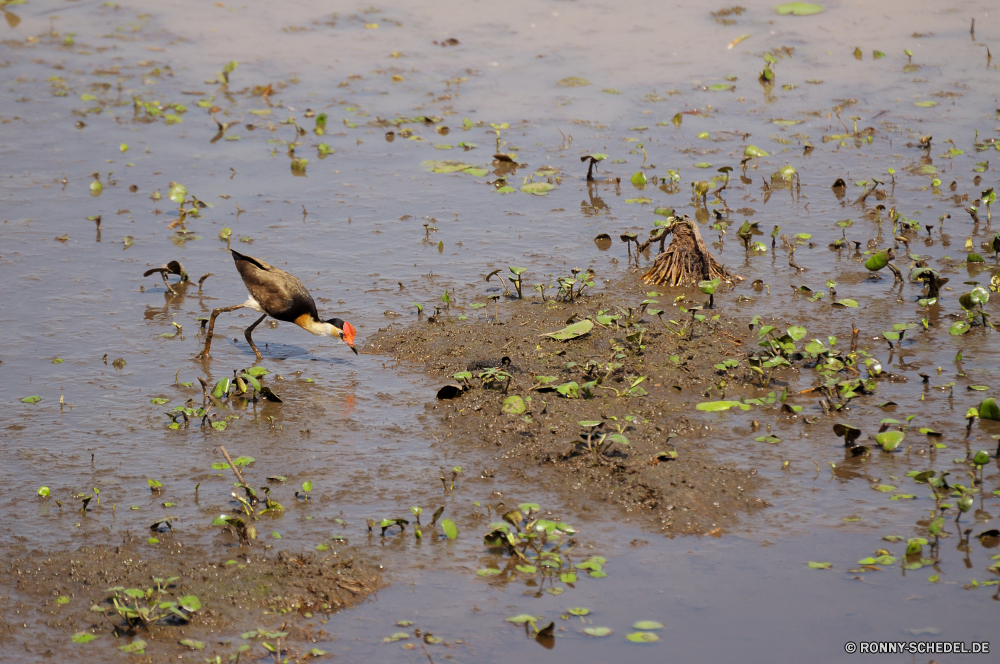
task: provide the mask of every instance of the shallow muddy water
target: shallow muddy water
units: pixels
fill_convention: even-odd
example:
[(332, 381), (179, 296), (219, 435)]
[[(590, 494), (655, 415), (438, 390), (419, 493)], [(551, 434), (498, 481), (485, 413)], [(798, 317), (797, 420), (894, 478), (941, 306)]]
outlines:
[[(998, 81), (996, 8), (989, 3), (829, 3), (819, 16), (776, 16), (769, 3), (746, 3), (743, 13), (712, 16), (724, 7), (579, 1), (415, 3), (364, 8), (346, 3), (29, 2), (5, 7), (1, 62), (0, 131), (3, 137), (0, 376), (3, 548), (9, 556), (43, 555), (148, 535), (152, 522), (174, 515), (174, 531), (147, 545), (152, 560), (175, 541), (209, 550), (220, 565), (242, 556), (349, 546), (383, 566), (388, 585), (355, 609), (300, 620), (327, 632), (314, 645), (347, 661), (501, 661), (636, 661), (676, 656), (680, 661), (846, 659), (845, 642), (915, 640), (990, 641), (997, 611), (996, 538), (975, 536), (997, 527), (998, 462), (991, 457), (960, 532), (950, 509), (936, 565), (904, 570), (906, 538), (926, 537), (935, 499), (906, 472), (950, 470), (952, 481), (971, 487), (969, 453), (996, 448), (1000, 422), (975, 419), (967, 439), (965, 414), (1000, 386), (996, 333), (982, 325), (952, 336), (951, 324), (965, 319), (958, 297), (997, 273), (984, 204), (975, 225), (965, 208), (997, 183)], [(285, 401), (218, 407), (228, 426), (169, 429), (168, 412), (234, 371), (257, 364), (241, 333), (255, 318), (239, 312), (219, 317), (210, 361), (192, 360), (204, 341), (197, 318), (246, 299), (226, 245), (289, 270), (310, 288), (324, 317), (339, 316), (359, 329), (359, 346), (382, 326), (424, 326), (447, 290), (451, 305), (439, 315), (474, 328), (495, 310), (487, 296), (504, 292), (489, 272), (522, 265), (527, 291), (579, 267), (596, 271), (595, 291), (639, 280), (620, 234), (647, 235), (663, 206), (694, 217), (716, 257), (744, 280), (715, 294), (717, 314), (745, 326), (754, 316), (845, 348), (856, 324), (860, 347), (882, 362), (878, 389), (828, 416), (806, 389), (823, 383), (813, 368), (779, 369), (770, 389), (732, 380), (726, 398), (761, 398), (786, 386), (796, 417), (769, 406), (702, 414), (694, 404), (721, 398), (719, 390), (650, 396), (683, 405), (698, 426), (671, 443), (707, 445), (720, 462), (757, 470), (768, 507), (725, 526), (720, 537), (664, 536), (633, 515), (586, 496), (546, 490), (534, 471), (514, 472), (497, 458), (443, 439), (436, 402), (438, 357), (407, 364), (346, 348), (283, 323), (255, 330), (269, 386)], [(486, 504), (531, 502), (576, 527), (579, 550), (607, 558), (607, 578), (587, 578), (552, 595), (516, 576), (480, 577), (475, 571), (507, 563), (484, 546)], [(106, 623), (53, 626), (60, 615), (104, 598), (94, 591), (43, 606), (10, 583), (0, 586), (0, 661), (112, 661), (123, 657)], [(219, 447), (256, 460), (245, 469), (249, 484), (284, 475), (272, 489), (285, 515), (262, 519), (249, 553), (211, 521), (239, 507)], [(878, 249), (893, 246), (905, 279), (913, 253), (951, 280), (936, 306), (922, 307), (920, 284), (869, 278), (870, 239)], [(910, 427), (898, 452), (851, 458), (830, 428), (841, 420), (874, 435), (884, 417)], [(369, 534), (366, 519), (408, 516), (413, 504), (456, 521), (458, 539)], [(225, 658), (243, 642), (238, 629), (199, 634), (207, 649), (187, 652), (165, 625), (150, 640), (150, 660)], [(556, 622), (554, 648), (546, 649), (504, 618), (526, 613)], [(195, 281), (170, 291), (143, 272), (178, 259)], [(695, 201), (690, 185), (734, 168), (723, 200)], [(179, 225), (170, 183), (208, 205)], [(758, 223), (765, 250), (748, 256), (736, 232), (745, 219)], [(660, 621), (659, 644), (625, 641), (638, 620)], [(887, 211), (892, 208), (920, 226), (898, 243)], [(891, 354), (882, 335), (896, 323), (918, 323)], [(415, 627), (449, 644), (382, 640)], [(857, 563), (882, 548), (899, 560), (877, 571)], [(959, 661), (960, 655), (885, 656), (886, 661)], [(675, 291), (649, 285), (670, 320)], [(590, 185), (580, 157), (606, 153)], [(786, 164), (798, 171), (792, 186), (767, 185)], [(543, 196), (519, 191), (528, 178), (555, 186)], [(758, 83), (767, 52), (773, 55), (774, 84)], [(496, 305), (500, 322), (522, 303), (503, 297)], [(876, 177), (887, 196), (859, 202)], [(771, 154), (739, 167), (750, 144)], [(462, 467), (453, 492), (441, 492), (453, 465)], [(649, 367), (669, 388), (673, 365)], [(611, 627), (609, 637), (587, 638), (581, 628)], [(569, 607), (588, 607), (590, 616), (559, 618)], [(70, 641), (80, 629), (100, 636), (87, 644)], [(967, 266), (967, 241), (986, 263)], [(261, 627), (272, 629), (285, 619), (261, 613)], [(593, 242), (600, 232), (615, 239), (604, 251)], [(494, 153), (513, 154), (518, 167), (494, 160)], [(830, 306), (843, 297), (859, 302), (857, 309)], [(85, 514), (76, 495), (95, 494)], [(712, 209), (730, 224), (721, 236)], [(294, 496), (312, 481), (311, 501)], [(780, 234), (795, 248), (793, 269)]]

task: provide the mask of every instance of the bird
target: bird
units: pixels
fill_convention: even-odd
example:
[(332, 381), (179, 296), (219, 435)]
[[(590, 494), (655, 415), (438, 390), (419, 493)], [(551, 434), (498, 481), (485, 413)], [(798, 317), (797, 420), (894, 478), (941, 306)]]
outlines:
[(300, 280), (294, 276), (259, 259), (243, 254), (231, 249), (231, 253), (238, 271), (248, 291), (248, 300), (243, 304), (214, 309), (210, 318), (205, 346), (197, 358), (208, 358), (216, 317), (222, 313), (247, 308), (263, 314), (245, 330), (245, 337), (259, 361), (263, 358), (252, 339), (252, 331), (268, 316), (280, 321), (291, 322), (316, 335), (338, 337), (340, 341), (347, 344), (354, 353), (359, 354), (354, 344), (356, 330), (350, 323), (339, 318), (321, 320), (314, 300)]

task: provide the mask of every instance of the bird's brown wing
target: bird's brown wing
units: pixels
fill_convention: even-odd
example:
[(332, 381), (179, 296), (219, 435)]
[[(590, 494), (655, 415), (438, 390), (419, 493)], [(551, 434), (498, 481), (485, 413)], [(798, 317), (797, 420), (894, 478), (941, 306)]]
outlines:
[(304, 314), (310, 314), (314, 320), (318, 320), (318, 312), (313, 299), (300, 280), (291, 274), (257, 259), (231, 250), (237, 268), (249, 293), (267, 314), (278, 320), (292, 322)]

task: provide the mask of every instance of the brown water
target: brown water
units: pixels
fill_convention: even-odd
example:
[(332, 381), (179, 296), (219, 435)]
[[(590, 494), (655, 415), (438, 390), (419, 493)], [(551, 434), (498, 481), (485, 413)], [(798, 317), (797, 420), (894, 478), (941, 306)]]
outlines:
[[(461, 661), (635, 661), (672, 656), (681, 661), (844, 659), (846, 640), (990, 640), (997, 588), (965, 586), (990, 579), (991, 554), (973, 536), (967, 556), (950, 519), (938, 569), (847, 573), (880, 547), (903, 553), (882, 535), (922, 536), (932, 502), (906, 471), (950, 468), (969, 451), (994, 448), (997, 422), (976, 422), (966, 442), (963, 415), (1000, 384), (995, 336), (979, 327), (959, 338), (947, 333), (966, 279), (987, 283), (993, 271), (943, 270), (952, 279), (927, 334), (914, 329), (894, 356), (877, 336), (895, 322), (919, 322), (918, 285), (867, 280), (861, 256), (826, 249), (842, 232), (835, 222), (852, 218), (846, 237), (865, 244), (878, 234), (854, 182), (896, 173), (884, 204), (934, 229), (917, 233), (909, 248), (940, 268), (944, 257), (964, 259), (966, 237), (980, 253), (995, 230), (973, 225), (963, 207), (997, 182), (995, 149), (977, 152), (973, 140), (997, 138), (997, 65), (986, 60), (998, 28), (990, 3), (830, 3), (819, 17), (779, 17), (761, 2), (723, 26), (703, 7), (600, 2), (420, 3), (363, 10), (347, 3), (242, 4), (35, 2), (10, 7), (2, 48), (3, 216), (0, 269), (4, 275), (0, 463), (8, 482), (0, 500), (7, 522), (0, 544), (53, 549), (116, 541), (127, 532), (144, 533), (168, 500), (179, 519), (176, 537), (218, 548), (220, 560), (231, 556), (210, 520), (229, 506), (229, 475), (214, 469), (218, 446), (257, 458), (250, 475), (286, 474), (291, 488), (312, 480), (316, 497), (308, 506), (279, 490), (289, 512), (273, 525), (275, 549), (308, 549), (338, 533), (381, 554), (394, 585), (357, 610), (332, 616), (324, 627), (338, 638), (322, 647), (349, 660), (419, 661), (424, 653), (381, 642), (402, 619), (462, 645), (432, 652)], [(812, 235), (794, 254), (805, 273), (789, 269), (785, 251), (747, 258), (732, 229), (714, 251), (748, 281), (716, 299), (732, 316), (763, 316), (808, 327), (809, 337), (849, 339), (852, 322), (885, 369), (901, 377), (856, 402), (843, 418), (871, 433), (886, 416), (946, 433), (933, 457), (916, 431), (906, 436), (910, 453), (846, 461), (825, 417), (814, 427), (760, 410), (702, 416), (722, 458), (760, 469), (773, 507), (720, 539), (664, 539), (601, 507), (579, 514), (523, 479), (478, 477), (490, 463), (431, 436), (433, 385), (383, 357), (354, 354), (284, 324), (255, 334), (283, 403), (248, 409), (224, 431), (168, 430), (164, 411), (199, 395), (198, 375), (212, 382), (254, 362), (241, 334), (250, 314), (222, 316), (210, 365), (191, 360), (201, 343), (195, 318), (245, 297), (218, 231), (230, 226), (234, 247), (294, 272), (312, 289), (322, 313), (349, 319), (364, 337), (379, 327), (416, 320), (414, 301), (430, 309), (447, 288), (461, 313), (494, 286), (481, 280), (490, 270), (521, 264), (532, 284), (580, 267), (594, 267), (604, 285), (623, 275), (628, 256), (622, 243), (600, 253), (593, 236), (651, 229), (660, 205), (697, 215), (689, 184), (739, 162), (748, 143), (771, 153), (725, 196), (737, 227), (750, 207), (762, 231)], [(488, 561), (472, 502), (495, 502), (494, 492), (542, 504), (579, 527), (581, 543), (608, 557), (608, 579), (587, 579), (562, 595), (533, 597), (534, 588), (486, 581), (473, 573)], [(446, 158), (489, 168), (498, 138), (490, 123), (504, 123), (499, 148), (529, 165), (508, 176), (515, 189), (543, 164), (561, 168), (562, 178), (547, 196), (496, 193), (489, 176), (429, 173), (422, 161)], [(367, 538), (364, 521), (443, 503), (463, 533), (455, 543)], [(975, 534), (995, 527), (997, 465), (991, 460), (976, 507), (961, 522)], [(567, 630), (545, 651), (502, 618), (524, 612), (545, 616)], [(143, 271), (177, 258), (195, 278), (211, 271), (201, 296), (193, 285), (177, 296)], [(165, 198), (172, 181), (210, 205), (181, 232), (167, 227), (177, 209)], [(35, 498), (43, 484), (64, 502), (97, 486), (106, 508), (86, 515)], [(589, 639), (557, 615), (571, 605), (592, 608), (588, 621), (615, 629), (611, 638)], [(676, 194), (651, 185), (637, 192), (628, 179), (645, 163), (648, 176), (681, 170)], [(828, 291), (827, 278), (860, 309), (831, 309), (829, 296), (811, 304), (789, 286)], [(621, 638), (638, 619), (660, 620), (662, 643), (639, 646)], [(760, 180), (787, 163), (798, 169), (802, 186), (765, 193)], [(587, 186), (579, 156), (607, 152), (599, 177), (622, 177), (622, 183)], [(795, 53), (778, 61), (773, 89), (757, 83), (764, 52), (784, 46)], [(179, 124), (133, 106), (133, 98), (187, 106)], [(297, 138), (290, 117), (307, 130), (294, 154), (309, 159), (305, 178), (292, 175), (287, 142)], [(839, 106), (844, 124), (875, 128), (872, 142), (822, 138), (846, 132), (833, 113)], [(464, 468), (455, 496), (442, 498), (438, 476), (455, 464)], [(755, 417), (783, 439), (775, 445), (754, 442), (749, 425)], [(811, 370), (779, 376), (792, 393), (816, 383)], [(96, 660), (118, 657), (108, 644), (68, 644)], [(239, 61), (228, 88), (209, 81), (231, 60)], [(376, 121), (419, 115), (441, 121), (385, 127)], [(869, 485), (882, 483), (919, 498), (893, 501)], [(307, 109), (328, 114), (326, 136), (316, 136)], [(40, 621), (17, 632), (19, 644), (46, 629)], [(813, 398), (791, 397), (811, 415), (822, 415)], [(197, 101), (210, 99), (225, 136)], [(841, 201), (829, 187), (840, 176), (849, 184)], [(834, 562), (833, 571), (808, 570), (806, 561)], [(164, 482), (163, 495), (150, 495), (146, 478)], [(735, 91), (705, 90), (731, 76)], [(891, 225), (883, 220), (880, 247), (892, 242)], [(568, 76), (587, 79), (586, 87), (559, 86)], [(906, 146), (932, 134), (930, 151)], [(91, 196), (92, 173), (99, 173), (103, 193)], [(899, 406), (887, 413), (874, 406), (891, 398)], [(908, 48), (920, 69), (906, 72)], [(337, 151), (320, 160), (320, 141)], [(974, 166), (989, 161), (977, 186)], [(954, 397), (936, 387), (954, 380)], [(11, 662), (42, 659), (23, 651)]]

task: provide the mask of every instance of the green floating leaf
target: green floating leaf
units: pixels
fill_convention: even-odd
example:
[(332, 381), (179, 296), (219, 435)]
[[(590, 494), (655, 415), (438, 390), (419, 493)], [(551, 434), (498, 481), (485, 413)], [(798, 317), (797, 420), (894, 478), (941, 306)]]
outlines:
[(807, 564), (810, 569), (832, 569), (832, 563), (828, 562), (817, 562), (811, 561), (807, 563)]
[(203, 642), (192, 639), (182, 639), (179, 643), (189, 648), (197, 650), (202, 650), (205, 648), (205, 644)]
[(775, 11), (780, 15), (786, 15), (805, 16), (818, 14), (824, 12), (824, 6), (813, 3), (795, 2), (778, 5), (774, 7)]
[(535, 195), (544, 195), (553, 190), (555, 186), (546, 182), (534, 182), (532, 183), (525, 184), (520, 187), (520, 191)]
[(99, 636), (85, 632), (78, 632), (72, 636), (71, 641), (74, 643), (88, 643), (98, 638)]
[(426, 160), (420, 164), (426, 169), (436, 173), (447, 174), (467, 170), (465, 169), (475, 168), (473, 165), (457, 161), (443, 160), (444, 161), (430, 160)]
[(852, 299), (845, 298), (834, 302), (831, 305), (844, 308), (858, 308), (859, 306), (858, 302)]
[(934, 107), (938, 105), (938, 102), (934, 101), (922, 101), (918, 102), (914, 102), (914, 106), (926, 108)]
[(971, 329), (971, 325), (966, 321), (960, 320), (951, 325), (949, 329), (949, 333), (954, 336), (959, 336), (964, 334)]
[(655, 621), (645, 620), (647, 621), (638, 621), (631, 626), (635, 629), (640, 630), (646, 630), (644, 631), (663, 629), (664, 626), (660, 623)]
[(21, 402), (26, 403), (37, 403), (42, 400), (40, 396), (35, 395), (27, 397), (21, 399)]
[(489, 576), (498, 575), (502, 573), (502, 571), (498, 569), (492, 568), (485, 568), (477, 570), (477, 575), (482, 576)]
[(731, 84), (719, 83), (708, 86), (708, 90), (713, 91), (730, 91), (735, 89), (735, 86)]
[(655, 633), (649, 632), (634, 632), (626, 635), (626, 639), (631, 642), (640, 643), (654, 643), (659, 641), (661, 639)]
[(588, 333), (593, 329), (594, 323), (588, 319), (575, 323), (555, 332), (539, 335), (550, 337), (559, 340), (566, 340), (573, 339)]
[(575, 616), (585, 616), (590, 614), (590, 609), (583, 607), (575, 607), (567, 610), (568, 613)]
[(443, 519), (441, 522), (441, 526), (444, 532), (448, 539), (455, 540), (458, 534), (458, 529), (455, 523), (450, 519)]
[(750, 158), (756, 158), (765, 157), (769, 156), (769, 153), (753, 145), (750, 145), (745, 148), (744, 152), (744, 156)]
[(533, 623), (545, 619), (541, 616), (535, 616), (528, 614), (520, 614), (512, 617), (505, 618), (506, 622), (517, 624)]
[(583, 634), (593, 637), (604, 637), (609, 635), (613, 632), (610, 628), (604, 627), (589, 627), (582, 630)]

